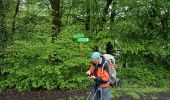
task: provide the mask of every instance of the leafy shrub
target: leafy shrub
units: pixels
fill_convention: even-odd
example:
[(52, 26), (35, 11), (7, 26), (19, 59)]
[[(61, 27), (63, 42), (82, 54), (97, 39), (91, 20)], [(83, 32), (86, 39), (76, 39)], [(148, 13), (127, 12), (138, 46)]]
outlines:
[(121, 77), (123, 78), (121, 79), (125, 79), (129, 80), (130, 83), (135, 83), (141, 85), (146, 85), (150, 84), (148, 85), (153, 85), (153, 83), (155, 79), (154, 75), (150, 72), (149, 73), (148, 69), (136, 68), (125, 68), (127, 69), (122, 69), (119, 73), (118, 75)]
[(30, 41), (16, 40), (13, 45), (8, 46), (5, 51), (4, 58), (1, 63), (2, 63), (3, 67), (2, 66), (0, 71), (2, 79), (1, 81), (0, 79), (0, 88), (2, 89), (15, 87), (17, 90), (21, 91), (28, 90), (34, 88), (52, 89), (56, 88), (61, 89), (74, 89), (81, 88), (85, 87), (91, 83), (87, 79), (85, 73), (89, 67), (89, 61), (88, 57), (91, 51), (90, 46), (86, 43), (82, 44), (78, 43), (73, 40), (73, 35), (81, 32), (76, 29), (82, 29), (77, 26), (74, 27), (67, 27), (69, 28), (63, 30), (59, 36), (57, 41), (55, 43), (51, 43), (50, 39), (46, 38), (46, 42), (40, 42), (34, 41), (36, 42)]
[(160, 68), (155, 68), (154, 70), (152, 69), (147, 68), (143, 67), (144, 68), (140, 67), (131, 67), (133, 68), (128, 68), (120, 69), (118, 72), (118, 76), (122, 78), (123, 80), (127, 80), (129, 83), (130, 84), (136, 85), (141, 87), (142, 86), (168, 86), (169, 74), (170, 72), (165, 70), (166, 69)]

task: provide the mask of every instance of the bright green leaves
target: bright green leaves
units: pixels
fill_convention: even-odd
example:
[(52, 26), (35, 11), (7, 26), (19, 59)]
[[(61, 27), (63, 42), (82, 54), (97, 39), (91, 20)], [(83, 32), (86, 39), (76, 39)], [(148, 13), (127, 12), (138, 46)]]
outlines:
[[(162, 81), (162, 79), (169, 79), (170, 74), (169, 73), (169, 72), (164, 69), (160, 68), (149, 69), (144, 66), (140, 67), (137, 67), (122, 69), (119, 71), (118, 72), (118, 76), (119, 76), (123, 79), (128, 80), (129, 84), (133, 85), (137, 85), (138, 87), (149, 86), (158, 86), (158, 87), (162, 85), (160, 81)], [(168, 86), (168, 84), (165, 85)]]
[(59, 35), (59, 36), (55, 43), (52, 44), (46, 37), (47, 41), (40, 42), (18, 40), (13, 43), (13, 45), (8, 46), (4, 52), (5, 53), (4, 58), (1, 63), (4, 65), (1, 69), (0, 72), (2, 76), (3, 80), (0, 80), (0, 85), (1, 85), (0, 89), (4, 89), (6, 88), (13, 87), (20, 91), (23, 91), (28, 90), (34, 88), (39, 88), (48, 89), (48, 90), (56, 88), (61, 89), (74, 89), (86, 87), (91, 82), (87, 80), (85, 73), (88, 70), (89, 66), (89, 61), (88, 57), (90, 53), (90, 48), (88, 44), (89, 43), (82, 43), (81, 47), (80, 44), (76, 42), (72, 39), (74, 34), (76, 33), (80, 33), (82, 28), (78, 28), (81, 26), (72, 26), (67, 28)]
[(125, 53), (131, 52), (129, 53), (133, 54), (139, 54), (139, 52), (144, 51), (145, 51), (145, 45), (141, 43), (135, 42), (127, 41), (126, 45), (125, 43), (120, 43), (121, 50)]

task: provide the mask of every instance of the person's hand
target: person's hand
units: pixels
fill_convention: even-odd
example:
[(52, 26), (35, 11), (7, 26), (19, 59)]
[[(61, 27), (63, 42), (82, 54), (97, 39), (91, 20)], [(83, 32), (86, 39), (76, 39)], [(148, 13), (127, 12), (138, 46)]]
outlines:
[(89, 76), (88, 78), (92, 79), (96, 79), (96, 77), (94, 76)]
[(85, 73), (89, 76), (91, 75), (91, 74), (90, 70)]

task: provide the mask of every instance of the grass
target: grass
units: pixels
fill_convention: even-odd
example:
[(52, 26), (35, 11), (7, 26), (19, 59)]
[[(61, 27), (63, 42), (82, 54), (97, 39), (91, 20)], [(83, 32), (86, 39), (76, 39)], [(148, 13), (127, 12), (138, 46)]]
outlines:
[[(169, 92), (170, 90), (170, 85), (168, 84), (164, 84), (159, 87), (155, 87), (147, 86), (141, 87), (136, 84), (130, 85), (125, 79), (124, 81), (121, 85), (121, 87), (116, 88), (112, 88), (112, 94), (113, 98), (112, 96), (113, 100), (114, 100), (114, 98), (118, 97), (124, 94), (128, 95), (129, 96), (130, 96), (136, 100), (140, 100), (141, 98), (141, 96), (145, 96), (149, 95), (152, 99), (152, 100), (156, 100), (157, 98), (154, 94), (160, 93), (163, 92)], [(79, 96), (70, 98), (70, 100), (75, 100), (76, 97), (76, 100), (83, 100), (83, 97), (77, 97)]]
[[(123, 94), (129, 95), (130, 96), (137, 100), (139, 100), (141, 97), (142, 96), (146, 95), (159, 93), (162, 92), (166, 92), (170, 91), (169, 85), (164, 86), (157, 88), (159, 87), (140, 87), (136, 85), (130, 85), (125, 82), (123, 82), (127, 84), (122, 84), (123, 86), (116, 88), (112, 88), (112, 94), (113, 98), (121, 96)], [(154, 96), (150, 96), (154, 99), (153, 100), (157, 98)]]

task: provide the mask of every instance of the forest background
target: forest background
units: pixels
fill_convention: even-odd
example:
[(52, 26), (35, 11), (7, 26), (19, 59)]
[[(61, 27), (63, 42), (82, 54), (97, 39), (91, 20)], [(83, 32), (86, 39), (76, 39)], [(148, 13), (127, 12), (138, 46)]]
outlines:
[[(19, 91), (27, 91), (33, 89), (45, 89), (49, 90), (54, 89), (68, 90), (77, 89), (85, 89), (93, 82), (89, 80), (85, 74), (89, 67), (90, 61), (90, 55), (96, 48), (100, 47), (100, 52), (103, 54), (108, 52), (115, 56), (116, 60), (117, 72), (118, 77), (122, 79), (120, 91), (130, 91), (125, 89), (141, 88), (154, 88), (154, 92), (158, 90), (165, 91), (169, 90), (170, 76), (170, 0), (0, 0), (0, 90), (15, 88)], [(87, 42), (80, 42), (75, 38), (78, 34), (82, 34), (90, 40)]]

